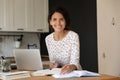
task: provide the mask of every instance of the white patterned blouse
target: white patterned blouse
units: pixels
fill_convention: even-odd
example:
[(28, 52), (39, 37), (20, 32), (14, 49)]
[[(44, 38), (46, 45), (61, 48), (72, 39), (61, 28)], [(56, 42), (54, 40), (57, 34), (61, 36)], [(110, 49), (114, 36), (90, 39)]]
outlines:
[(65, 37), (61, 40), (59, 41), (55, 41), (53, 37), (54, 33), (54, 32), (48, 35), (45, 40), (46, 41), (46, 45), (48, 50), (50, 61), (54, 61), (58, 62), (60, 66), (62, 66), (66, 64), (72, 64), (76, 65), (77, 69), (82, 69), (79, 62), (80, 60), (80, 49), (79, 38), (78, 34), (73, 31), (69, 31)]

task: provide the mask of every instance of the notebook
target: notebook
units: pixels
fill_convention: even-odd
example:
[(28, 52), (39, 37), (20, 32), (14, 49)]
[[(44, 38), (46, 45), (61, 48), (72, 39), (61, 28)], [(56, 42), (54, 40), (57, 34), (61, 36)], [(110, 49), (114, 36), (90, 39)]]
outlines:
[(43, 66), (40, 53), (39, 49), (14, 49), (13, 52), (16, 63), (17, 69), (20, 70), (39, 70), (43, 69)]
[(48, 69), (40, 70), (32, 72), (32, 76), (46, 76), (44, 75), (53, 76), (55, 78), (69, 78), (82, 77), (99, 77), (100, 75), (101, 74), (97, 73), (85, 70), (73, 70), (72, 72), (65, 74), (60, 74), (61, 70), (61, 68), (55, 68), (51, 69), (52, 70)]

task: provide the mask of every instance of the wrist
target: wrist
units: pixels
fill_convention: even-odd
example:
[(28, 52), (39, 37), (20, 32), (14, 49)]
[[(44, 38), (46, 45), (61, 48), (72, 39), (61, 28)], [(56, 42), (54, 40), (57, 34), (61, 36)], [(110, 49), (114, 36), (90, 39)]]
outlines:
[(77, 69), (76, 65), (72, 64), (71, 63), (72, 69), (73, 70), (77, 70)]

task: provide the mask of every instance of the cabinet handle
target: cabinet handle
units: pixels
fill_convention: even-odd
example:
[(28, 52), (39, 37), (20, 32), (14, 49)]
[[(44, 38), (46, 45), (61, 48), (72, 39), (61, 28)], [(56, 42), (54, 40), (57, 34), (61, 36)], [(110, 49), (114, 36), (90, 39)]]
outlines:
[(43, 29), (37, 29), (37, 31), (43, 31)]
[(25, 29), (20, 28), (16, 29), (19, 30), (23, 31)]

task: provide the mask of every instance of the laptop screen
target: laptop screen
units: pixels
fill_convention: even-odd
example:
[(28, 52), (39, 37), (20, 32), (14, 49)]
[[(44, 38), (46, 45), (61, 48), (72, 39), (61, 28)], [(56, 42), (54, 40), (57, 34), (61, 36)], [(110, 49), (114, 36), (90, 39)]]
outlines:
[(19, 70), (39, 70), (43, 69), (43, 66), (40, 53), (39, 49), (14, 49), (13, 52), (15, 59), (18, 71)]

